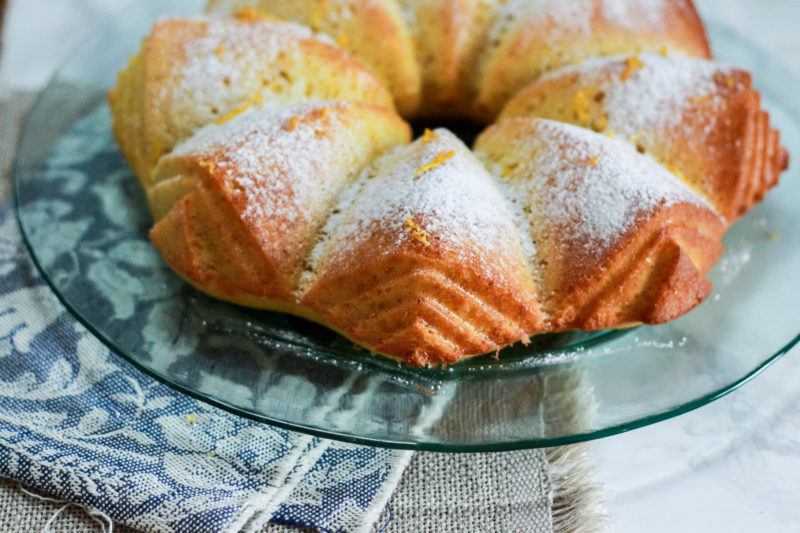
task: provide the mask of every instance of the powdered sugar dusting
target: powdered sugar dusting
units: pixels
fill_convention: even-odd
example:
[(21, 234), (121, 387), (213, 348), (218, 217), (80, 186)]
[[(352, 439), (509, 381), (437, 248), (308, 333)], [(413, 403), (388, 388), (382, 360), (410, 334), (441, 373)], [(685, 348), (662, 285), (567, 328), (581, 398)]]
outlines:
[(648, 156), (639, 154), (626, 143), (607, 138), (582, 128), (545, 120), (536, 120), (535, 133), (510, 144), (509, 149), (535, 155), (521, 164), (528, 179), (512, 180), (508, 186), (523, 198), (529, 198), (534, 219), (562, 242), (573, 243), (586, 248), (587, 253), (595, 253), (611, 246), (632, 227), (639, 217), (646, 215), (659, 206), (667, 206), (685, 202), (713, 209), (682, 182)]
[[(465, 254), (464, 260), (487, 266), (498, 262), (519, 259), (519, 240), (510, 215), (492, 177), (464, 144), (446, 129), (437, 129), (435, 139), (419, 140), (409, 146), (398, 148), (375, 163), (374, 168), (363, 176), (358, 190), (352, 190), (340, 199), (339, 204), (346, 213), (329, 221), (337, 231), (329, 247), (335, 262), (344, 259), (376, 230), (382, 235), (388, 235), (388, 241), (380, 253), (389, 253), (401, 247), (413, 245), (423, 249), (426, 245), (413, 237), (413, 230), (408, 223), (409, 218), (427, 235), (430, 245)], [(429, 170), (419, 171), (442, 155), (452, 152), (452, 156)], [(322, 251), (317, 249), (316, 256), (321, 257)]]
[(646, 22), (650, 28), (658, 28), (666, 26), (665, 15), (665, 8), (669, 2), (665, 0), (601, 0), (601, 12), (604, 19), (608, 22), (625, 29), (641, 29), (642, 21)]
[[(301, 2), (294, 0), (282, 0), (278, 2), (262, 2), (257, 8), (282, 20), (290, 20), (307, 25), (322, 36), (324, 31), (330, 32), (324, 36), (334, 41), (340, 36), (344, 26), (353, 20), (355, 5), (359, 0), (317, 0), (313, 2)], [(257, 4), (256, 0), (212, 0), (207, 5), (206, 12), (212, 14), (229, 15)]]
[(710, 61), (682, 56), (667, 56), (643, 53), (639, 55), (643, 68), (638, 69), (624, 82), (619, 81), (626, 68), (626, 57), (621, 56), (591, 60), (577, 66), (568, 67), (545, 77), (560, 77), (573, 72), (580, 73), (583, 86), (594, 87), (604, 93), (603, 107), (608, 114), (608, 128), (617, 133), (633, 134), (639, 130), (649, 130), (674, 124), (682, 120), (683, 111), (691, 107), (696, 107), (696, 102), (709, 99), (713, 103), (722, 103), (718, 96), (719, 89), (714, 78), (719, 75), (727, 77), (732, 73), (731, 67)]
[[(185, 61), (178, 77), (178, 83), (173, 87), (163, 84), (161, 90), (172, 91), (172, 99), (176, 101), (187, 98), (195, 105), (220, 108), (220, 103), (231, 99), (236, 100), (249, 97), (247, 84), (240, 83), (252, 65), (268, 65), (275, 61), (279, 54), (299, 54), (298, 41), (315, 37), (310, 29), (296, 24), (286, 23), (274, 23), (265, 21), (247, 22), (232, 18), (210, 17), (194, 17), (195, 22), (206, 24), (205, 34), (200, 38), (191, 40), (184, 45)], [(243, 94), (236, 94), (237, 90)]]
[(664, 13), (668, 0), (575, 0), (571, 1), (557, 0), (509, 0), (499, 11), (495, 24), (489, 34), (490, 43), (500, 39), (503, 33), (516, 22), (533, 21), (548, 19), (553, 25), (549, 30), (556, 37), (579, 34), (588, 35), (591, 31), (591, 27), (596, 8), (603, 20), (619, 28), (630, 30), (641, 30), (643, 23), (647, 23), (651, 30), (665, 26)]
[[(325, 219), (331, 202), (347, 178), (333, 161), (340, 156), (336, 148), (354, 142), (352, 126), (343, 119), (350, 105), (344, 102), (310, 102), (301, 104), (283, 105), (269, 104), (262, 109), (254, 109), (223, 124), (206, 126), (198, 131), (192, 138), (176, 147), (173, 156), (185, 155), (222, 154), (213, 158), (216, 167), (226, 173), (233, 197), (245, 205), (240, 217), (255, 227), (269, 221), (269, 231), (257, 234), (263, 246), (283, 245), (276, 235), (298, 234), (309, 220)], [(309, 114), (324, 113), (324, 119), (308, 120)]]

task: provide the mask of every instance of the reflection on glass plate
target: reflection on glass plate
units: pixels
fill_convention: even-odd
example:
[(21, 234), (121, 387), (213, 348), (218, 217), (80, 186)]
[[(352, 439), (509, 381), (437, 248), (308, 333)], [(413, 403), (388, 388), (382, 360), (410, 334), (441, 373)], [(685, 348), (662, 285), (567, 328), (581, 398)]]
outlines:
[[(67, 307), (103, 341), (140, 368), (179, 389), (245, 416), (306, 432), (375, 445), (449, 451), (499, 450), (554, 445), (596, 438), (644, 425), (698, 407), (733, 389), (792, 346), (800, 329), (796, 305), (800, 298), (800, 239), (795, 204), (800, 197), (800, 177), (795, 170), (784, 174), (781, 186), (726, 236), (727, 252), (711, 275), (716, 292), (694, 312), (667, 325), (624, 331), (541, 336), (529, 346), (505, 349), (498, 360), (487, 355), (446, 369), (411, 369), (358, 350), (351, 343), (324, 328), (290, 316), (246, 309), (208, 298), (185, 284), (167, 268), (147, 239), (150, 221), (143, 194), (113, 141), (105, 93), (163, 6), (153, 0), (137, 5), (82, 46), (45, 91), (31, 115), (22, 139), (15, 173), (18, 213), (26, 242), (40, 270)], [(788, 97), (797, 85), (737, 35), (711, 27), (718, 57), (751, 70), (790, 152), (800, 153), (800, 115)], [(170, 13), (192, 13), (202, 9), (196, 1), (169, 2)]]

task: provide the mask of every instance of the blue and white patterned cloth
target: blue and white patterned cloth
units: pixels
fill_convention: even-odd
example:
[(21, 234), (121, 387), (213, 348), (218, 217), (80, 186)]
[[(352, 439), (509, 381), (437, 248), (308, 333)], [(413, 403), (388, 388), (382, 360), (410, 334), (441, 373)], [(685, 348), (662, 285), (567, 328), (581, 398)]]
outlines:
[(0, 209), (0, 475), (53, 495), (103, 512), (116, 521), (145, 531), (178, 532), (259, 531), (267, 521), (303, 525), (329, 532), (371, 531), (411, 456), (411, 452), (362, 447), (325, 440), (245, 420), (174, 391), (148, 377), (112, 353), (69, 315), (40, 277), (25, 252), (11, 208)]

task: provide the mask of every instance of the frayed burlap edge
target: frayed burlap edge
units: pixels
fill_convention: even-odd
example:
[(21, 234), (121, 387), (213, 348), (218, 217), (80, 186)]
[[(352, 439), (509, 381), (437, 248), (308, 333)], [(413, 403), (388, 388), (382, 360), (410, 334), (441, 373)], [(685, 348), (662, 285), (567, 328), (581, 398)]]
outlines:
[(589, 444), (577, 444), (569, 446), (552, 448), (545, 450), (549, 467), (548, 472), (552, 497), (552, 516), (554, 533), (600, 533), (610, 531), (610, 519), (605, 506), (608, 496), (601, 483), (592, 480), (597, 479), (597, 468), (592, 459)]

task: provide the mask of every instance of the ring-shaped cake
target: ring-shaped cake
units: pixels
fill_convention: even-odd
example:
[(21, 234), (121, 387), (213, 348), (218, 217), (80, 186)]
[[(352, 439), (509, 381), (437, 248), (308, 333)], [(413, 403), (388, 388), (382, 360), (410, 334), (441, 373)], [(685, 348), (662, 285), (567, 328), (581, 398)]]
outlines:
[[(448, 364), (547, 332), (602, 329), (667, 322), (690, 311), (711, 293), (706, 275), (721, 255), (724, 231), (773, 187), (789, 161), (747, 72), (713, 62), (703, 26), (690, 0), (211, 0), (206, 16), (160, 19), (109, 95), (116, 138), (147, 194), (155, 221), (150, 237), (170, 267), (201, 291), (238, 304), (296, 314), (328, 326), (368, 349), (416, 365)], [(460, 119), (488, 125), (471, 149), (445, 128), (428, 129), (414, 141), (407, 120)]]

